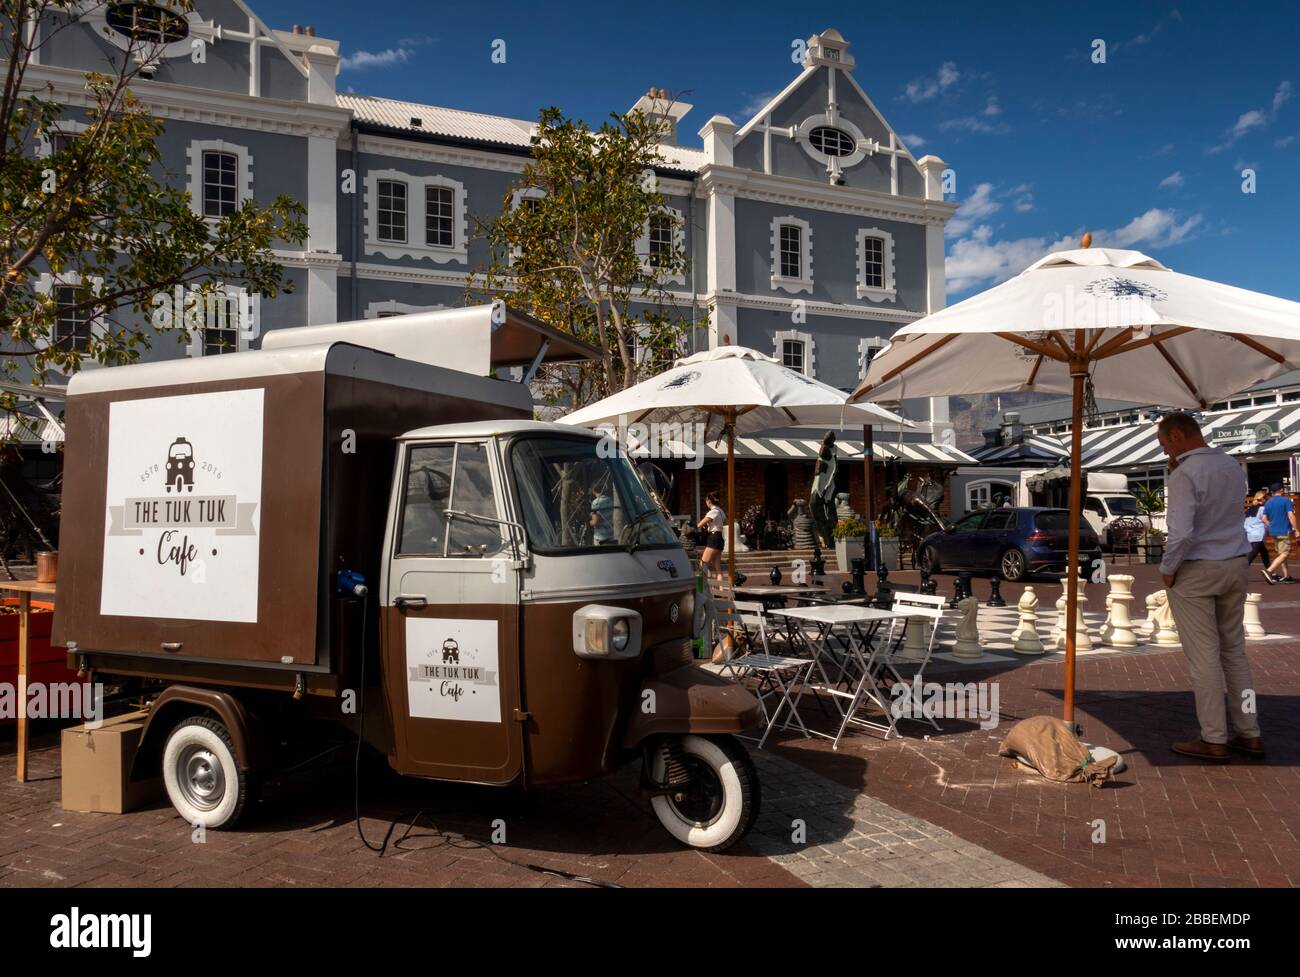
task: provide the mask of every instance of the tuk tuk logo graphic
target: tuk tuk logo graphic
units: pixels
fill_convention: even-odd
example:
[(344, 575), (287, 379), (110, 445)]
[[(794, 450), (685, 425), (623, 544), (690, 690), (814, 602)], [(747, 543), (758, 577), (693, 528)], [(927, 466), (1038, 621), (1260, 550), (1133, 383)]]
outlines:
[[(161, 530), (154, 555), (159, 566), (173, 564), (183, 577), (199, 557), (219, 557), (220, 549), (214, 546), (202, 553), (190, 537), (193, 530), (213, 530), (217, 536), (255, 536), (253, 518), (258, 502), (239, 502), (236, 496), (227, 494), (193, 495), (199, 468), (193, 445), (185, 436), (177, 436), (171, 441), (162, 466), (151, 466), (145, 480), (162, 473), (164, 494), (160, 496), (127, 497), (121, 506), (109, 506), (110, 518), (109, 536), (143, 535), (147, 530)], [(220, 480), (220, 472), (211, 466), (203, 466), (209, 475)], [(148, 551), (143, 547), (137, 552), (143, 556)]]
[(421, 618), (408, 618), (406, 632), (408, 710), (411, 717), (500, 723), (501, 719), (498, 636), (498, 626), (496, 620), (472, 620)]

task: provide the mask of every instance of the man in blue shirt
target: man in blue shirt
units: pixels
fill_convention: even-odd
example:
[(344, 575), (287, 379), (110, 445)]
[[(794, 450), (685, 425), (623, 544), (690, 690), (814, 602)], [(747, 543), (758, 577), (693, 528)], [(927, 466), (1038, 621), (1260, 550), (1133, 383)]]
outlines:
[[(1158, 426), (1159, 443), (1169, 458), (1167, 543), (1160, 569), (1189, 668), (1200, 729), (1200, 739), (1172, 743), (1173, 752), (1207, 761), (1227, 762), (1231, 750), (1251, 758), (1263, 758), (1264, 750), (1256, 713), (1254, 687), (1245, 649), (1244, 616), (1249, 548), (1241, 514), (1241, 502), (1248, 488), (1242, 467), (1223, 451), (1207, 446), (1195, 418), (1182, 413), (1167, 415)], [(1228, 715), (1236, 735), (1228, 739)]]
[[(1264, 505), (1263, 512), (1267, 525), (1267, 531), (1273, 538), (1277, 557), (1264, 571), (1265, 577), (1270, 584), (1281, 581), (1289, 583), (1297, 582), (1289, 573), (1288, 559), (1291, 548), (1293, 536), (1296, 532), (1297, 526), (1293, 503), (1283, 493), (1281, 484), (1275, 483), (1271, 487), (1272, 496)], [(1280, 575), (1276, 574), (1279, 567), (1283, 571)]]

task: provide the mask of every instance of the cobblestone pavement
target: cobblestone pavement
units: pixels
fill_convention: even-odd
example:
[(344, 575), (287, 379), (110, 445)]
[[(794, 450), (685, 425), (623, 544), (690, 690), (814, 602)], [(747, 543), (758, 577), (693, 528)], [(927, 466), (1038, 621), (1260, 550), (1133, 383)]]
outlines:
[(884, 802), (852, 790), (765, 751), (754, 756), (764, 788), (763, 811), (748, 840), (751, 849), (766, 854), (808, 885), (822, 887), (1054, 887), (1062, 884), (985, 849), (923, 819), (905, 813)]

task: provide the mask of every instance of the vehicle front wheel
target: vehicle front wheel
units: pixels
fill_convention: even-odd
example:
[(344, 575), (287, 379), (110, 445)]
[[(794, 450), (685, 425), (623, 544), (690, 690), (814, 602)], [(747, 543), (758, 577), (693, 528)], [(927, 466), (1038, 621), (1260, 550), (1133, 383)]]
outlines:
[(249, 773), (239, 768), (229, 731), (219, 720), (205, 716), (191, 716), (176, 726), (168, 736), (163, 755), (163, 780), (170, 800), (177, 811), (189, 824), (211, 829), (232, 828), (243, 814), (249, 794)]
[(918, 560), (918, 567), (924, 570), (928, 574), (932, 575), (940, 572), (940, 566), (937, 552), (932, 545), (927, 545), (921, 548)]
[(1018, 582), (1026, 576), (1026, 564), (1024, 555), (1020, 550), (1012, 548), (1003, 553), (1000, 563), (1000, 574), (1003, 579), (1012, 582)]
[[(760, 789), (757, 773), (746, 749), (733, 736), (708, 737), (685, 735), (678, 740), (677, 756), (690, 775), (690, 780), (677, 792), (652, 797), (651, 806), (664, 828), (679, 842), (689, 847), (712, 852), (724, 851), (742, 839), (757, 818), (760, 801)], [(662, 747), (654, 751), (651, 775), (655, 783), (665, 783), (667, 767), (666, 750)]]

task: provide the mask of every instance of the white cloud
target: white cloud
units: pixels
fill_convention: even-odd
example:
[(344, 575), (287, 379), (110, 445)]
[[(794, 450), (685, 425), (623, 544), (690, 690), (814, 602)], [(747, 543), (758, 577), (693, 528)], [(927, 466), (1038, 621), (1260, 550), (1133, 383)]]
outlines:
[(1245, 135), (1257, 129), (1264, 128), (1275, 119), (1282, 106), (1292, 98), (1292, 86), (1290, 80), (1283, 80), (1279, 84), (1272, 98), (1270, 110), (1253, 109), (1241, 114), (1234, 125), (1227, 130), (1223, 142), (1207, 148), (1207, 153), (1216, 154), (1229, 148)]
[(1010, 128), (1004, 123), (994, 125), (977, 116), (965, 116), (940, 121), (940, 128), (946, 131), (955, 130), (982, 133), (1006, 132)]
[(900, 135), (899, 138), (906, 147), (917, 149), (923, 147), (926, 143), (925, 139), (919, 135), (915, 134), (909, 134), (905, 135)]
[(1272, 103), (1272, 110), (1275, 115), (1283, 105), (1292, 98), (1292, 87), (1289, 80), (1283, 80), (1279, 85), (1274, 95)]
[(961, 205), (946, 227), (946, 235), (960, 237), (966, 233), (979, 221), (992, 215), (1000, 209), (1001, 204), (993, 198), (993, 184), (985, 182), (977, 185), (972, 193)]
[[(953, 243), (946, 260), (946, 277), (950, 289), (957, 294), (985, 284), (993, 284), (1013, 277), (1047, 253), (1078, 248), (1080, 234), (1039, 236), (999, 241), (993, 240), (991, 226), (981, 225), (974, 228), (967, 237)], [(1153, 208), (1118, 229), (1094, 231), (1094, 246), (1130, 248), (1162, 248), (1186, 242), (1203, 221), (1200, 213), (1182, 217), (1174, 211)]]
[(996, 95), (990, 95), (987, 100), (987, 104), (983, 112), (984, 115), (994, 117), (1001, 115), (1002, 111)]
[(740, 108), (738, 114), (742, 125), (746, 123), (765, 107), (779, 93), (775, 90), (761, 93), (754, 96)]
[(954, 62), (944, 62), (934, 77), (916, 79), (907, 85), (905, 91), (905, 97), (914, 103), (931, 100), (956, 84), (960, 78), (960, 74)]
[(1281, 138), (1275, 141), (1276, 148), (1286, 148), (1300, 139), (1300, 134), (1293, 134)]
[(1160, 181), (1158, 185), (1161, 188), (1181, 188), (1186, 181), (1180, 171), (1175, 171)]
[(341, 70), (367, 70), (372, 68), (387, 67), (407, 62), (411, 54), (410, 48), (390, 48), (377, 52), (359, 51), (343, 57), (340, 64)]
[(1034, 198), (1032, 194), (1026, 193), (1017, 198), (1014, 203), (1014, 209), (1020, 213), (1026, 213), (1032, 211), (1034, 207)]

